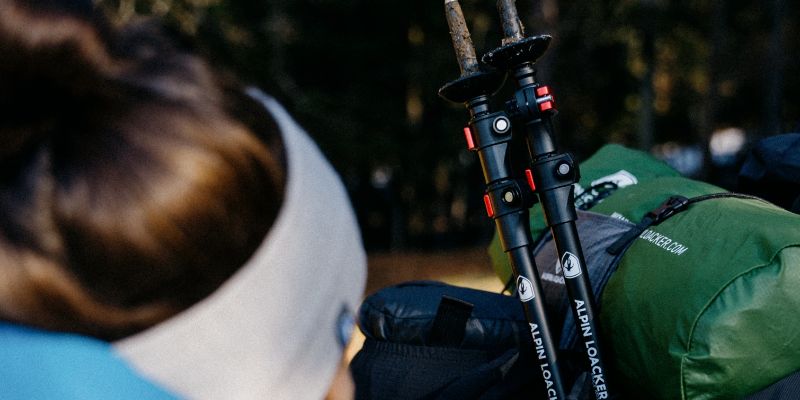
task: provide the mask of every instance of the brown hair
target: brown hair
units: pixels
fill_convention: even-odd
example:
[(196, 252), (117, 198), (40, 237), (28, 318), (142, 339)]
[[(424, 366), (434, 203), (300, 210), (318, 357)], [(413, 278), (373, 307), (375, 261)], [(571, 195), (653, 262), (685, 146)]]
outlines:
[(168, 42), (155, 26), (147, 23), (112, 29), (88, 2), (41, 0), (0, 0), (0, 271), (0, 318), (53, 330), (73, 331), (108, 339), (124, 337), (166, 319), (208, 295), (245, 263), (265, 236), (280, 207), (284, 183), (282, 147), (276, 125), (262, 106), (245, 95), (240, 87), (214, 73), (206, 62)]

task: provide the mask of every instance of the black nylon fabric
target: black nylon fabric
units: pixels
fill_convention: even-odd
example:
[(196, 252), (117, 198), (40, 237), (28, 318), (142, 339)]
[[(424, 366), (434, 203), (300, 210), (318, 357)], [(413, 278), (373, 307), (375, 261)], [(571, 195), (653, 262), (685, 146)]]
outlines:
[(445, 347), (435, 347), (378, 341), (368, 337), (363, 347), (352, 361), (350, 366), (356, 386), (356, 399), (416, 399), (435, 398), (436, 393), (452, 381), (485, 364), (493, 359), (489, 351), (469, 350)]
[(800, 133), (791, 133), (765, 138), (758, 141), (748, 154), (745, 162), (740, 171), (737, 191), (755, 195), (796, 213), (800, 213)]
[(544, 391), (541, 387), (538, 379), (532, 379), (534, 371), (530, 355), (520, 356), (518, 349), (510, 349), (498, 354), (487, 350), (471, 350), (443, 347), (434, 347), (384, 342), (368, 338), (363, 348), (353, 360), (350, 367), (356, 384), (356, 400), (374, 399), (389, 400), (402, 399), (459, 400), (542, 399)]
[(479, 290), (457, 287), (438, 282), (428, 281), (415, 281), (401, 284), (383, 289), (365, 299), (359, 309), (358, 318), (359, 327), (366, 337), (382, 341), (418, 345), (432, 345), (430, 335), (442, 296), (446, 296), (464, 301), (473, 305), (472, 311), (466, 322), (463, 338), (458, 346), (465, 349), (505, 349), (522, 346), (530, 341), (529, 330), (519, 300), (514, 297)]
[(765, 388), (765, 389), (747, 397), (746, 400), (787, 400), (800, 398), (800, 371), (798, 371)]
[[(544, 390), (536, 355), (532, 354), (532, 340), (522, 308), (517, 298), (496, 293), (452, 286), (439, 282), (417, 281), (386, 288), (367, 298), (359, 309), (359, 327), (367, 338), (365, 343), (352, 362), (350, 367), (357, 389), (357, 399), (533, 399), (544, 398)], [(473, 306), (468, 319), (458, 318), (463, 326), (455, 326), (452, 320), (443, 325), (464, 334), (460, 344), (433, 340), (437, 320), (442, 321), (439, 313), (443, 299), (454, 298)], [(569, 386), (576, 378), (585, 360), (581, 353), (562, 351), (559, 355), (564, 382)]]

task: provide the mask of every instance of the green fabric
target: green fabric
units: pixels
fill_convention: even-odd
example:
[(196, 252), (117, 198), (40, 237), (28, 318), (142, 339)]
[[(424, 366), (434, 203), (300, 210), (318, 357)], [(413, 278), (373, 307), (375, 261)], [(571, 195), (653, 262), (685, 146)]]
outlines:
[[(659, 177), (678, 177), (679, 173), (664, 163), (643, 152), (626, 148), (616, 144), (610, 144), (601, 148), (591, 157), (580, 164), (581, 179), (579, 185), (584, 189), (589, 188), (593, 182), (599, 179), (613, 175), (621, 171), (626, 171), (634, 175), (639, 183), (646, 182)], [(496, 275), (504, 282), (508, 282), (511, 276), (511, 269), (509, 261), (500, 244), (499, 238), (496, 234), (488, 250)], [(547, 230), (543, 212), (538, 203), (530, 211), (530, 225), (533, 239), (538, 237)], [(576, 190), (579, 194), (582, 189)]]
[[(694, 203), (686, 210), (647, 230), (631, 245), (602, 293), (600, 323), (618, 380), (627, 398), (670, 399), (717, 399), (740, 398), (753, 393), (800, 369), (800, 321), (797, 317), (800, 306), (800, 216), (758, 200), (723, 198)], [(725, 191), (712, 185), (684, 178), (649, 156), (611, 145), (581, 165), (583, 188), (598, 177), (623, 169), (637, 176), (638, 184), (619, 189), (590, 210), (636, 222), (672, 195), (682, 195), (688, 198)], [(498, 276), (506, 282), (511, 270), (498, 242), (493, 242), (489, 250)], [(538, 205), (531, 213), (531, 225), (534, 237), (546, 229)], [(596, 163), (609, 164), (601, 168)]]
[[(670, 399), (738, 398), (752, 393), (800, 368), (800, 327), (796, 318), (800, 302), (800, 217), (761, 201), (726, 198), (699, 202), (650, 230), (662, 236), (644, 234), (629, 248), (602, 294), (600, 322), (615, 356), (615, 364), (631, 395)], [(622, 190), (595, 208), (600, 213), (618, 213), (635, 220), (672, 193), (692, 197), (700, 194), (719, 192), (713, 186), (680, 178), (663, 178)]]

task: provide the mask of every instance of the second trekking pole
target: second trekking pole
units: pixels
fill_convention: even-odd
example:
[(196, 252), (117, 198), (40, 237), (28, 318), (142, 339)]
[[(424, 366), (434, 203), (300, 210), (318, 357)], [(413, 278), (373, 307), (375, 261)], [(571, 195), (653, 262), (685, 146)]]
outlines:
[(569, 154), (559, 153), (554, 145), (552, 119), (557, 114), (554, 98), (550, 88), (537, 82), (534, 64), (546, 49), (550, 40), (549, 36), (526, 37), (513, 0), (499, 0), (497, 4), (503, 25), (504, 37), (502, 46), (485, 54), (482, 59), (484, 63), (506, 72), (514, 79), (517, 88), (512, 99), (505, 104), (516, 134), (525, 136), (530, 158), (530, 169), (526, 170), (529, 186), (538, 195), (546, 220), (554, 239), (571, 309), (580, 339), (587, 356), (587, 365), (596, 400), (610, 399), (610, 389), (607, 377), (606, 363), (596, 322), (595, 303), (576, 226), (577, 215), (574, 203), (574, 185), (579, 179), (578, 165)]
[[(458, 0), (445, 0), (446, 15), (462, 76), (441, 88), (439, 94), (448, 100), (465, 104), (472, 117), (464, 132), (468, 148), (478, 154), (486, 183), (484, 199), (488, 216), (493, 219), (504, 249), (509, 258), (517, 284), (517, 294), (521, 302), (529, 327), (538, 363), (537, 371), (548, 399), (566, 399), (565, 387), (559, 367), (555, 343), (545, 313), (545, 308), (539, 276), (534, 262), (529, 224), (529, 209), (533, 204), (535, 197), (523, 178), (515, 174), (510, 162), (512, 137), (511, 122), (505, 112), (494, 112), (490, 111), (489, 98), (504, 84), (505, 74), (480, 68)], [(531, 393), (531, 398), (540, 398), (535, 393)]]

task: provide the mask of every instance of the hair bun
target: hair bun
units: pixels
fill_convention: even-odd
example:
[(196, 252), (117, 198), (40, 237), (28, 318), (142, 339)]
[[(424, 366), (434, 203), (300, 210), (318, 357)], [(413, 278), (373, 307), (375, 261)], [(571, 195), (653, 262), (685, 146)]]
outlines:
[(115, 66), (103, 40), (105, 24), (100, 15), (96, 13), (90, 1), (62, 0), (0, 0), (0, 90), (0, 155), (5, 168), (9, 161), (28, 153), (58, 124), (65, 118), (75, 117), (96, 100), (101, 96), (102, 91), (107, 90), (107, 78)]

